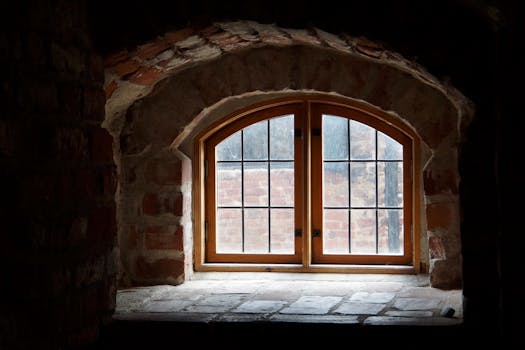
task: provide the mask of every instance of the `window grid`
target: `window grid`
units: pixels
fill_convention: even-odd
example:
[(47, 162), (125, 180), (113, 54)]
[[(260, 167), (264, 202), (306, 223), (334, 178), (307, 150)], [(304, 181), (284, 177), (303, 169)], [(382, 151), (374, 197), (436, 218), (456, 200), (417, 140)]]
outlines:
[[(380, 161), (386, 163), (403, 163), (403, 160), (399, 160), (379, 159), (378, 138), (378, 130), (374, 128), (374, 160), (368, 160), (352, 159), (351, 152), (352, 134), (351, 136), (352, 129), (350, 124), (352, 119), (347, 118), (347, 138), (348, 160), (344, 159), (335, 159), (323, 160), (323, 163), (347, 163), (348, 181), (348, 206), (323, 206), (323, 209), (348, 209), (348, 223), (349, 227), (348, 232), (348, 253), (352, 255), (352, 240), (351, 236), (352, 232), (351, 228), (352, 210), (367, 209), (373, 209), (375, 212), (375, 254), (379, 254), (379, 209), (386, 210), (402, 210), (404, 206), (388, 206), (385, 193), (385, 204), (380, 207), (379, 204), (379, 189), (378, 162)], [(375, 206), (353, 206), (351, 198), (352, 190), (352, 186), (351, 163), (369, 163), (374, 161), (375, 171)]]
[[(294, 209), (294, 206), (273, 206), (271, 203), (271, 163), (294, 163), (294, 159), (279, 159), (275, 160), (271, 158), (270, 150), (271, 146), (270, 119), (265, 121), (267, 133), (267, 159), (258, 159), (254, 160), (250, 159), (246, 160), (244, 158), (244, 129), (239, 130), (241, 138), (240, 160), (219, 160), (215, 162), (218, 164), (226, 164), (241, 163), (241, 206), (216, 205), (217, 209), (241, 209), (241, 218), (242, 224), (241, 235), (241, 251), (245, 254), (245, 209), (262, 209), (267, 208), (268, 212), (268, 220), (267, 224), (268, 232), (268, 253), (271, 253), (271, 209)], [(267, 183), (268, 205), (264, 206), (245, 205), (244, 182), (244, 169), (246, 163), (262, 163), (266, 163), (267, 175)]]

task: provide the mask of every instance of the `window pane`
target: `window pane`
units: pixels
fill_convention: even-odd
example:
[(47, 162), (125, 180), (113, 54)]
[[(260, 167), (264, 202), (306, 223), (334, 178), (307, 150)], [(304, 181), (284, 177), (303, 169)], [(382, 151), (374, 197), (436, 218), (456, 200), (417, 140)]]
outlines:
[(349, 254), (349, 241), (348, 243), (349, 235), (349, 213), (347, 209), (323, 209), (323, 254)]
[(238, 253), (242, 252), (242, 214), (241, 209), (222, 209), (217, 209), (216, 228), (216, 253)]
[(351, 211), (351, 250), (352, 254), (376, 254), (376, 223), (375, 210), (363, 209), (355, 209)]
[(271, 203), (272, 206), (285, 206), (294, 207), (294, 162), (270, 162), (270, 181)]
[(270, 159), (275, 160), (294, 160), (294, 118), (292, 114), (287, 116), (279, 117), (270, 119)]
[(348, 160), (348, 120), (345, 118), (327, 115), (323, 115), (322, 125), (323, 133), (323, 157), (327, 160)]
[(271, 209), (271, 253), (282, 254), (294, 254), (295, 249), (294, 248), (295, 237), (294, 232), (294, 209)]
[(351, 159), (356, 160), (368, 160), (375, 159), (375, 129), (362, 123), (358, 122), (354, 120), (350, 120), (350, 139), (351, 155)]
[(217, 163), (217, 169), (216, 182), (217, 202), (218, 206), (241, 206), (241, 162), (234, 162), (232, 163)]
[(268, 206), (268, 162), (243, 162), (244, 170), (244, 206)]
[(375, 189), (376, 184), (375, 181), (375, 162), (355, 162), (351, 164), (351, 196), (350, 203), (352, 207), (375, 207), (376, 194)]
[(348, 176), (348, 162), (334, 162), (332, 163), (324, 163), (323, 182), (323, 205), (329, 207), (348, 207), (348, 185), (349, 181)]
[(241, 131), (235, 133), (221, 142), (216, 146), (216, 157), (218, 161), (232, 161), (241, 160)]
[(244, 214), (245, 245), (245, 253), (269, 253), (269, 232), (268, 209), (245, 209)]
[(378, 134), (378, 159), (383, 160), (403, 160), (403, 146), (395, 140), (379, 131)]
[(399, 209), (390, 209), (388, 210), (378, 210), (378, 230), (379, 240), (378, 245), (379, 253), (384, 254), (396, 254), (403, 255), (403, 210)]
[(268, 159), (268, 121), (264, 120), (243, 129), (243, 148), (244, 160), (264, 160)]
[(402, 162), (378, 162), (378, 207), (403, 207), (403, 166)]

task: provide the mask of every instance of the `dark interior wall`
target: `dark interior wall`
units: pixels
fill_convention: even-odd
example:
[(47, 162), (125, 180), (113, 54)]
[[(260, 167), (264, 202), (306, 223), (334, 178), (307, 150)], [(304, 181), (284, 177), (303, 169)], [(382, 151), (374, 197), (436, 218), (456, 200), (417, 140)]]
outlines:
[(86, 21), (86, 9), (82, 1), (26, 1), (9, 4), (1, 2), (0, 61), (3, 67), (0, 79), (0, 223), (0, 349), (54, 349), (75, 348), (92, 342), (98, 335), (101, 325), (110, 319), (114, 308), (116, 287), (116, 259), (114, 251), (116, 240), (114, 195), (116, 182), (112, 153), (112, 138), (100, 125), (104, 117), (103, 66), (101, 58), (93, 51)]
[(111, 141), (100, 127), (104, 112), (102, 55), (138, 45), (168, 31), (192, 25), (205, 25), (214, 20), (252, 19), (285, 27), (318, 27), (330, 32), (367, 36), (419, 63), (442, 81), (448, 81), (475, 103), (476, 115), (463, 140), (460, 160), (465, 324), (490, 334), (517, 335), (522, 324), (519, 320), (523, 307), (519, 301), (525, 293), (520, 283), (523, 230), (519, 222), (522, 179), (516, 165), (522, 157), (514, 141), (521, 139), (517, 110), (520, 89), (516, 89), (520, 60), (522, 13), (519, 1), (450, 0), (446, 1), (347, 1), (343, 9), (340, 2), (268, 1), (136, 1), (94, 2), (55, 0), (51, 1), (24, 1), (1, 5), (0, 58), (5, 73), (1, 75), (0, 152), (1, 233), (0, 238), (0, 348), (59, 348), (88, 342), (97, 336), (98, 328), (110, 315), (114, 306), (114, 248), (116, 237), (114, 223), (114, 169), (111, 157)]

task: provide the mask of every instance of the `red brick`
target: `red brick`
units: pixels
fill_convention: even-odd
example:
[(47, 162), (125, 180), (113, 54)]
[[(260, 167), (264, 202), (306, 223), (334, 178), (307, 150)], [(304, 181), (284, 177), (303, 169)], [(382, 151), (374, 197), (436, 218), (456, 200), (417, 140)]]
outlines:
[(178, 216), (182, 216), (183, 214), (183, 199), (182, 195), (179, 195), (179, 196), (175, 198), (174, 207), (174, 215)]
[(383, 53), (384, 50), (382, 46), (365, 38), (358, 38), (356, 41), (356, 50), (361, 53), (374, 58), (380, 58)]
[(106, 102), (105, 93), (102, 89), (98, 88), (88, 88), (84, 89), (83, 98), (83, 118), (90, 120), (102, 121), (105, 116), (105, 104)]
[(129, 228), (127, 240), (127, 247), (131, 249), (133, 249), (137, 247), (138, 240), (136, 226), (134, 225), (129, 225)]
[(445, 248), (443, 242), (441, 238), (436, 236), (434, 236), (429, 238), (429, 250), (430, 258), (433, 259), (445, 259), (446, 257), (446, 253)]
[(67, 113), (71, 116), (78, 116), (81, 111), (79, 110), (79, 106), (81, 106), (82, 100), (82, 89), (79, 87), (72, 86), (68, 84), (66, 85), (58, 85), (58, 95), (61, 102), (61, 107), (63, 111)]
[(142, 209), (143, 207), (143, 214), (148, 215), (154, 215), (152, 216), (168, 213), (178, 216), (182, 216), (182, 194), (179, 192), (173, 191), (175, 192), (169, 192), (157, 194), (148, 194), (144, 195)]
[(237, 36), (227, 32), (222, 32), (209, 36), (208, 38), (211, 42), (221, 47), (224, 47), (232, 45), (244, 41), (239, 37)]
[(91, 159), (95, 162), (113, 162), (113, 138), (106, 129), (100, 127), (92, 130), (90, 134), (90, 139)]
[(426, 195), (431, 195), (449, 192), (453, 194), (458, 194), (458, 176), (455, 171), (449, 169), (437, 172), (431, 171), (425, 171), (423, 175), (424, 177), (424, 189)]
[(112, 166), (107, 166), (102, 170), (100, 171), (99, 175), (99, 179), (98, 183), (102, 185), (101, 189), (103, 194), (105, 194), (114, 195), (117, 185), (117, 181), (115, 168)]
[(170, 47), (170, 45), (168, 42), (159, 39), (159, 40), (139, 46), (132, 54), (132, 56), (136, 56), (142, 59), (147, 60), (152, 58)]
[(313, 45), (317, 45), (321, 44), (320, 40), (315, 36), (303, 30), (286, 29), (286, 30), (293, 40), (299, 41), (305, 43)]
[(115, 66), (111, 67), (110, 70), (111, 71), (117, 75), (122, 78), (124, 78), (132, 74), (137, 71), (140, 67), (140, 65), (137, 61), (132, 59), (129, 59), (125, 61), (120, 63)]
[(427, 220), (427, 229), (432, 230), (442, 228), (446, 228), (450, 226), (452, 222), (452, 209), (450, 203), (435, 203), (427, 206), (426, 210)]
[(216, 26), (211, 25), (198, 31), (200, 35), (201, 35), (206, 38), (217, 33), (222, 32), (222, 29)]
[(110, 206), (106, 207), (94, 208), (89, 216), (87, 230), (87, 234), (89, 241), (94, 243), (94, 244), (111, 241), (111, 239), (107, 239), (116, 235), (116, 227), (115, 206)]
[(164, 279), (170, 277), (174, 278), (178, 278), (184, 274), (184, 260), (179, 260), (167, 258), (160, 259), (152, 262), (147, 261), (144, 256), (140, 256), (136, 258), (135, 267), (135, 271), (138, 278), (143, 279), (149, 280)]
[[(152, 227), (147, 227), (145, 230), (145, 247), (150, 250), (163, 249), (170, 249), (182, 251), (183, 247), (182, 230), (182, 226), (180, 226), (175, 230), (173, 228), (173, 226), (154, 226)], [(169, 233), (171, 231), (176, 231), (174, 232)]]
[(153, 159), (148, 162), (145, 172), (145, 177), (146, 181), (155, 183), (161, 185), (174, 185), (172, 184), (181, 185), (181, 162), (177, 160), (168, 160)]
[(186, 39), (194, 34), (194, 30), (190, 28), (186, 28), (173, 32), (167, 33), (163, 36), (168, 43), (172, 44)]
[(104, 58), (104, 66), (107, 67), (112, 67), (119, 63), (124, 61), (128, 59), (129, 55), (127, 50), (123, 50), (112, 54)]
[(156, 68), (152, 67), (141, 67), (129, 80), (130, 82), (141, 85), (149, 85), (154, 83), (161, 79), (165, 74), (165, 72)]
[(118, 88), (119, 85), (118, 84), (115, 80), (113, 80), (103, 88), (105, 93), (106, 99), (109, 99), (117, 88)]

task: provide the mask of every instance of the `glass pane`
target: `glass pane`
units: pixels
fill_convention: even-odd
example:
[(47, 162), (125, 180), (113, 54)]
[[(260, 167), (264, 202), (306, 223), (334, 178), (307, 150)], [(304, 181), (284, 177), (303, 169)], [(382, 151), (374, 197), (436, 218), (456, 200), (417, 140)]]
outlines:
[(243, 148), (244, 160), (264, 160), (268, 159), (268, 122), (269, 121), (265, 120), (254, 124), (244, 129), (243, 130)]
[(241, 162), (234, 162), (232, 163), (217, 163), (217, 169), (216, 182), (217, 202), (218, 206), (241, 206)]
[(243, 162), (244, 170), (244, 206), (268, 206), (268, 162)]
[(268, 209), (245, 209), (244, 214), (245, 245), (245, 253), (269, 253), (269, 232)]
[(287, 116), (279, 117), (270, 119), (270, 159), (275, 160), (294, 160), (294, 118), (292, 114)]
[(378, 207), (403, 207), (403, 166), (402, 162), (378, 162)]
[(294, 207), (294, 162), (270, 162), (270, 180), (271, 206), (285, 206)]
[(323, 209), (323, 254), (349, 254), (349, 213), (347, 209)]
[(241, 160), (241, 131), (235, 133), (221, 142), (216, 146), (216, 157), (218, 161), (232, 161)]
[(322, 125), (323, 133), (323, 156), (325, 160), (348, 160), (348, 120), (345, 118), (327, 115), (323, 115)]
[(294, 241), (295, 237), (294, 232), (294, 209), (271, 209), (271, 253), (280, 254), (294, 254)]
[(351, 211), (351, 250), (352, 254), (376, 254), (376, 223), (375, 210), (363, 209), (355, 209)]
[(356, 163), (351, 163), (351, 197), (350, 199), (352, 207), (375, 207), (376, 194), (375, 189), (376, 184), (375, 181), (375, 162), (358, 162)]
[(242, 252), (242, 214), (241, 209), (222, 209), (217, 209), (216, 226), (216, 253), (238, 253)]
[(378, 210), (378, 233), (379, 237), (378, 248), (380, 254), (396, 254), (403, 255), (403, 210), (399, 209), (390, 209), (388, 210)]
[(323, 206), (330, 207), (348, 207), (348, 185), (349, 181), (348, 176), (348, 163), (344, 162), (334, 162), (332, 163), (324, 163), (323, 182)]
[(385, 160), (403, 160), (403, 146), (395, 140), (386, 135), (381, 132), (378, 132), (378, 159)]
[(368, 160), (375, 159), (375, 129), (357, 121), (351, 119), (350, 124), (350, 136), (351, 158), (353, 160)]

